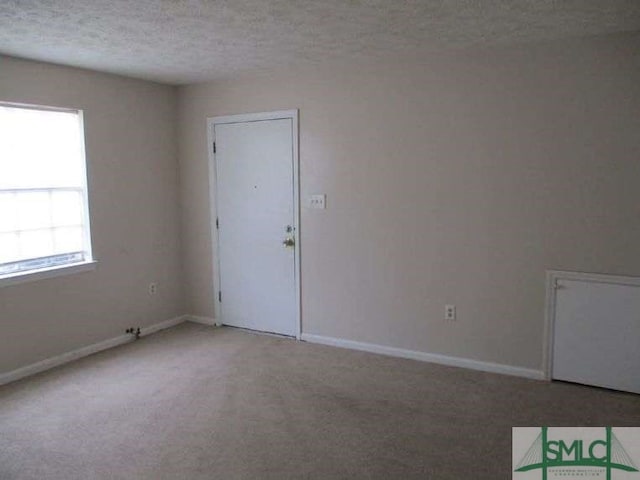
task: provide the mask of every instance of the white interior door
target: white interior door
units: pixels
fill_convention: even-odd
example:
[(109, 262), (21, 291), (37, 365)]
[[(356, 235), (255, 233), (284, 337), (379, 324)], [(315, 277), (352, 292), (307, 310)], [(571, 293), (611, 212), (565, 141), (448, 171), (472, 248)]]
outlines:
[(222, 324), (292, 336), (297, 334), (295, 255), (296, 224), (295, 211), (293, 118), (214, 123), (217, 213), (218, 221), (218, 259), (219, 263), (220, 315)]
[(629, 285), (590, 281), (562, 279), (557, 281), (555, 307), (552, 377), (556, 379), (632, 392), (640, 393), (640, 285)]

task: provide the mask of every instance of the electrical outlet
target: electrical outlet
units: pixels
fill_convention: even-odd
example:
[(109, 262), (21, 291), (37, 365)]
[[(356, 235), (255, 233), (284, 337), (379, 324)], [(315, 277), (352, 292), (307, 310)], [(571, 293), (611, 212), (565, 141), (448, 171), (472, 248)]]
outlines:
[(456, 309), (455, 305), (445, 305), (445, 320), (455, 320), (456, 318)]
[(155, 295), (157, 292), (157, 284), (155, 283), (150, 283), (148, 289), (149, 294), (151, 295)]

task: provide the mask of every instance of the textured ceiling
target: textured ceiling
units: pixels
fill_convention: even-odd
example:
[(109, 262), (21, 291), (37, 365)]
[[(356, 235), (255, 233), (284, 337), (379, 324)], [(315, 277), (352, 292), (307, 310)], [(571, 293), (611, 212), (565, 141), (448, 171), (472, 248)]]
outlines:
[(293, 65), (311, 65), (328, 60), (373, 59), (391, 55), (484, 45), (495, 45), (640, 30), (640, 0), (0, 0), (0, 53), (93, 69), (175, 84), (193, 83), (249, 72)]

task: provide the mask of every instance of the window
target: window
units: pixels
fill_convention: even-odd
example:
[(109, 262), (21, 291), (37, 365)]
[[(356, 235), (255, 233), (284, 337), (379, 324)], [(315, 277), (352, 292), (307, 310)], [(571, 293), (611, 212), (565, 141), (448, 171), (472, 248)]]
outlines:
[(88, 264), (92, 262), (89, 216), (87, 196), (82, 111), (16, 105), (0, 104), (0, 280), (37, 272), (47, 271), (65, 266)]

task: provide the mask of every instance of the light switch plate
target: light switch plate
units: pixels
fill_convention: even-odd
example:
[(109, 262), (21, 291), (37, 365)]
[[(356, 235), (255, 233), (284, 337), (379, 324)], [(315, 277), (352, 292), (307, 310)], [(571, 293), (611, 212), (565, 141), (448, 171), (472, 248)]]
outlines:
[(326, 194), (315, 194), (309, 196), (308, 203), (309, 208), (316, 209), (325, 209), (326, 207)]

